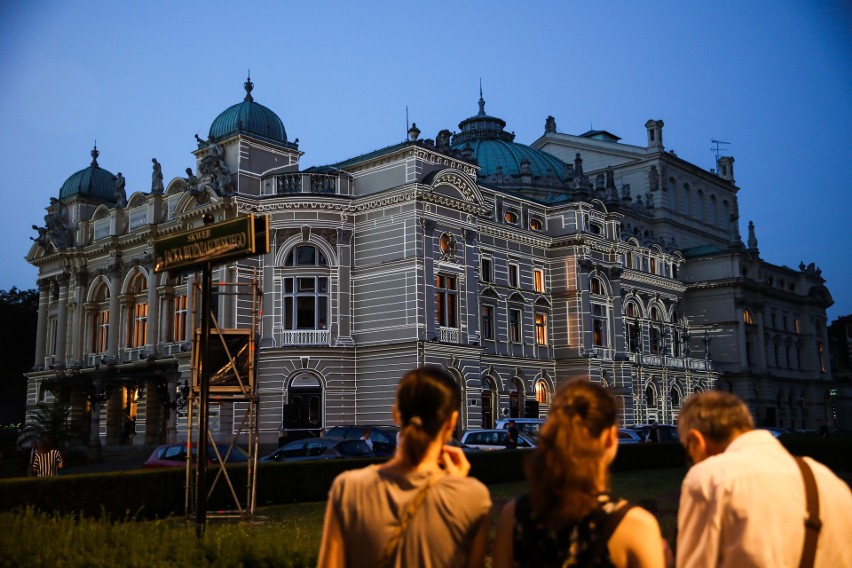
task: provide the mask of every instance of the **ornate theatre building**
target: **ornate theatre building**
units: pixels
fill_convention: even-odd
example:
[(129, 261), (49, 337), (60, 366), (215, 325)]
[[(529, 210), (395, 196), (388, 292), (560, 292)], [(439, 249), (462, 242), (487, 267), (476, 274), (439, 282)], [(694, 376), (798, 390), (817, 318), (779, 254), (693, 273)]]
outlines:
[[(742, 243), (732, 158), (720, 158), (717, 171), (706, 171), (663, 150), (663, 121), (647, 121), (648, 146), (628, 146), (608, 131), (562, 134), (549, 116), (542, 136), (530, 145), (518, 144), (502, 119), (487, 114), (481, 96), (477, 114), (427, 140), (413, 124), (408, 140), (331, 165), (301, 169), (299, 145), (289, 140), (279, 115), (253, 100), (251, 81), (245, 82), (245, 99), (215, 117), (206, 140), (196, 137), (195, 165), (165, 184), (159, 163), (154, 159), (150, 190), (126, 194), (124, 177), (102, 168), (96, 148), (89, 166), (68, 178), (51, 201), (26, 260), (39, 268), (40, 303), (35, 367), (29, 375), (28, 406), (57, 397), (68, 401), (81, 444), (154, 444), (181, 438), (186, 429), (185, 386), (190, 375), (197, 275), (154, 274), (151, 243), (158, 237), (200, 226), (205, 215), (219, 221), (250, 213), (268, 216), (272, 249), (266, 255), (218, 267), (213, 310), (223, 327), (257, 326), (256, 378), (261, 442), (275, 443), (282, 431), (313, 430), (344, 423), (389, 424), (395, 385), (404, 372), (423, 362), (441, 365), (457, 378), (463, 393), (461, 428), (487, 427), (506, 416), (544, 416), (560, 383), (581, 376), (606, 385), (621, 401), (624, 423), (673, 422), (684, 398), (696, 391), (721, 387), (744, 396), (761, 424), (811, 428), (826, 415), (826, 309), (833, 302), (814, 265), (791, 269), (762, 261), (752, 226)], [(236, 431), (240, 403), (213, 403), (210, 430), (224, 439)], [(231, 284), (255, 282), (262, 294), (257, 314)]]

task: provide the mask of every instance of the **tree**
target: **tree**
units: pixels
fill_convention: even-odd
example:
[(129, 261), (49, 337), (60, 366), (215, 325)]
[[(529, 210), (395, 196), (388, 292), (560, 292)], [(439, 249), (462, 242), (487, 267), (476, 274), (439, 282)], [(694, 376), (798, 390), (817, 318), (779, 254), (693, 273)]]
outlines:
[(0, 380), (0, 425), (23, 422), (25, 411), (26, 391), (27, 385), (24, 373), (29, 371), (33, 366), (37, 324), (39, 295), (37, 289), (21, 290), (14, 287), (7, 291), (0, 289), (0, 359), (3, 365), (4, 376)]

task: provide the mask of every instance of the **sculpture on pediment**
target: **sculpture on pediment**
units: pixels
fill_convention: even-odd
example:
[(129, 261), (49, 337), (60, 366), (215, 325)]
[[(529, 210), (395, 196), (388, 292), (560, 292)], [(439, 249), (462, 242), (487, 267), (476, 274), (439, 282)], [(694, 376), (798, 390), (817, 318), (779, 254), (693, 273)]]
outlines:
[(121, 172), (118, 172), (116, 176), (113, 176), (114, 185), (114, 190), (113, 197), (118, 207), (125, 207), (127, 204), (127, 200), (125, 188), (126, 181)]
[(36, 238), (31, 237), (31, 239), (43, 246), (51, 244), (57, 249), (64, 249), (71, 245), (71, 231), (66, 225), (67, 208), (62, 202), (57, 199), (52, 197), (50, 200), (50, 205), (47, 209), (47, 213), (44, 217), (45, 227), (32, 226), (39, 233)]
[(154, 194), (162, 194), (164, 190), (163, 177), (162, 169), (161, 165), (156, 158), (152, 158), (153, 167), (152, 176), (152, 185), (151, 192)]
[(545, 133), (556, 133), (556, 122), (554, 117), (549, 115), (546, 119), (545, 128)]
[(205, 190), (200, 187), (199, 179), (193, 174), (192, 168), (186, 168), (187, 177), (185, 179), (187, 190), (192, 196), (196, 198), (199, 204), (203, 204), (207, 202), (208, 198)]
[(199, 172), (200, 176), (199, 186), (203, 189), (209, 189), (221, 196), (230, 196), (234, 195), (233, 176), (225, 162), (224, 157), (224, 148), (216, 142), (212, 134), (208, 138), (207, 146), (208, 152), (202, 159), (199, 164)]

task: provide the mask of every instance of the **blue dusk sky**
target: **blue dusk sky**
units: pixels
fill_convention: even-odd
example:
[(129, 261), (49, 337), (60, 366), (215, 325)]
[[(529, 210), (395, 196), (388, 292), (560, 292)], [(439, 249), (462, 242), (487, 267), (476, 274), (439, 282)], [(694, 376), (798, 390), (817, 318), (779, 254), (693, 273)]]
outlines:
[(560, 132), (579, 134), (591, 128), (611, 131), (628, 144), (646, 145), (645, 121), (663, 119), (665, 147), (706, 170), (714, 167), (711, 138), (729, 142), (739, 192), (740, 232), (745, 238), (749, 220), (754, 221), (762, 257), (772, 263), (796, 268), (801, 260), (821, 267), (835, 301), (829, 319), (852, 313), (852, 294), (850, 153), (852, 138), (852, 7), (842, 1), (590, 2), (204, 2), (64, 2), (8, 0), (0, 4), (0, 110), (4, 131), (0, 147), (5, 165), (0, 184), (0, 289), (35, 287), (37, 272), (23, 260), (32, 243), (32, 224), (43, 224), (44, 209), (69, 175), (89, 165), (92, 145), (97, 140), (100, 167), (126, 176), (128, 193), (150, 190), (151, 157), (160, 160), (167, 182), (194, 165), (195, 133), (204, 138), (214, 117), (243, 98), (246, 73), (250, 68), (255, 99), (281, 116), (290, 140), (299, 138), (303, 167), (335, 162), (403, 140), (407, 113), (428, 138), (476, 113), (480, 77), (489, 113), (505, 119), (518, 142), (530, 143), (542, 134), (546, 115), (554, 115)]

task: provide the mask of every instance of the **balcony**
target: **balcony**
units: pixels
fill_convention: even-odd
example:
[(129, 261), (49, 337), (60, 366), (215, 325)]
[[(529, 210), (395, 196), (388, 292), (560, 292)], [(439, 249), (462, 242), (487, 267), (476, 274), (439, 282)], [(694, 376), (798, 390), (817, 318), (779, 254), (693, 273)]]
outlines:
[(460, 330), (456, 328), (439, 327), (439, 335), (438, 340), (442, 343), (451, 343), (456, 344), (460, 343)]
[(104, 352), (102, 353), (90, 353), (86, 354), (85, 362), (86, 360), (86, 366), (91, 367), (97, 366), (101, 364), (102, 359), (103, 359), (108, 355)]
[(121, 350), (121, 362), (132, 362), (142, 360), (146, 358), (147, 354), (144, 347), (137, 347), (133, 348), (125, 348)]
[(290, 173), (276, 176), (275, 181), (276, 193), (280, 195), (289, 194), (317, 194), (340, 195), (352, 195), (353, 181), (347, 174)]
[(665, 367), (673, 369), (687, 369), (695, 371), (704, 371), (708, 372), (713, 370), (711, 361), (702, 359), (697, 359), (685, 357), (671, 357), (662, 355), (642, 354), (631, 353), (630, 360), (635, 363), (647, 366)]
[(614, 353), (614, 349), (605, 347), (595, 346), (590, 349), (587, 353), (590, 357), (598, 358), (604, 361), (613, 361)]
[(189, 350), (189, 344), (180, 342), (174, 342), (172, 343), (166, 343), (161, 346), (160, 351), (162, 356), (171, 356)]
[(331, 335), (329, 330), (280, 330), (274, 333), (274, 338), (277, 345), (281, 347), (286, 346), (304, 345), (327, 346), (331, 344)]

